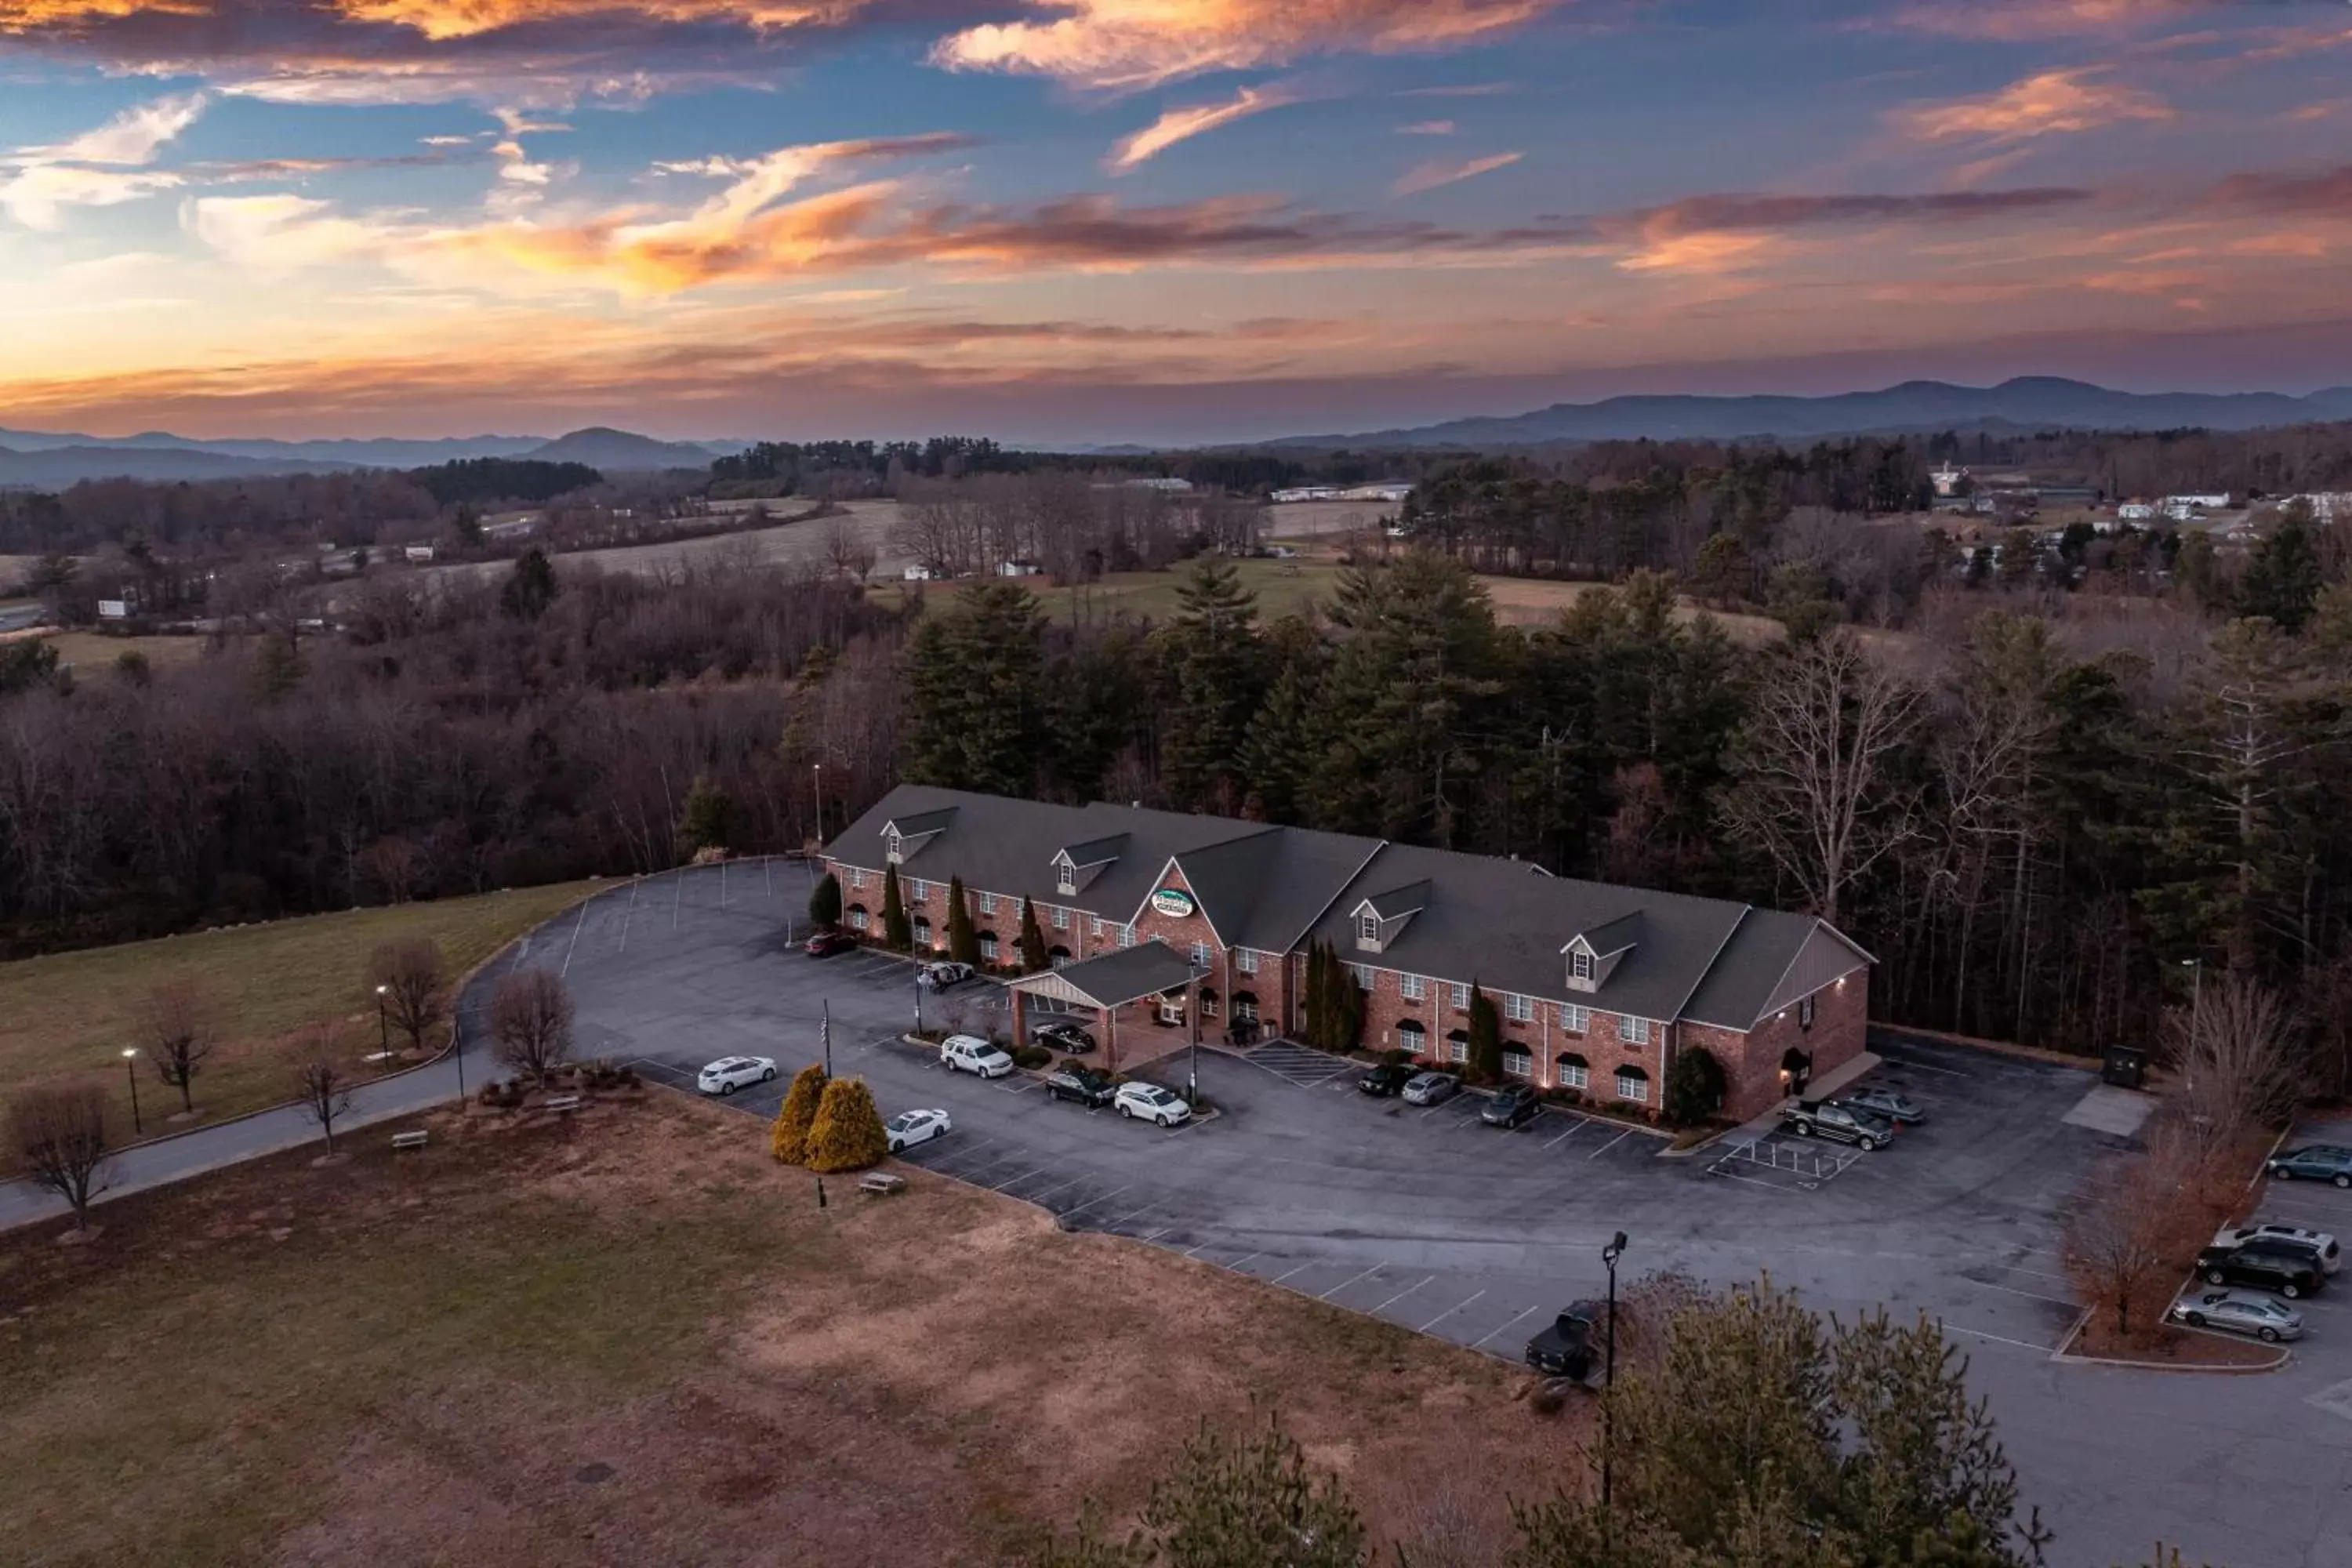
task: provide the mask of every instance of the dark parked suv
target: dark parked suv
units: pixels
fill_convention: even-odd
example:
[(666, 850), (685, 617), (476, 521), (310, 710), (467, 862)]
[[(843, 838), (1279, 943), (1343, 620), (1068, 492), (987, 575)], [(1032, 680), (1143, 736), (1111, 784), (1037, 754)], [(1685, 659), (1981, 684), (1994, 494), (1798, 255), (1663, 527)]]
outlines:
[(1584, 1380), (1591, 1371), (1594, 1355), (1594, 1342), (1605, 1309), (1599, 1301), (1579, 1301), (1560, 1310), (1553, 1324), (1541, 1331), (1525, 1348), (1525, 1360), (1529, 1366), (1545, 1374)]
[(1493, 1095), (1479, 1115), (1486, 1125), (1515, 1129), (1537, 1115), (1540, 1108), (1536, 1090), (1531, 1085), (1518, 1084), (1507, 1087)]
[(1115, 1097), (1118, 1087), (1107, 1074), (1082, 1065), (1069, 1064), (1046, 1077), (1045, 1086), (1050, 1098), (1076, 1102), (1093, 1109), (1109, 1105)]
[(2325, 1278), (2316, 1257), (2307, 1248), (2269, 1242), (2254, 1242), (2233, 1247), (2210, 1246), (2200, 1254), (2197, 1267), (2201, 1277), (2210, 1285), (2243, 1285), (2273, 1291), (2291, 1300), (2316, 1294), (2323, 1287)]
[(1364, 1094), (1384, 1098), (1399, 1095), (1419, 1070), (1407, 1063), (1383, 1063), (1373, 1067), (1360, 1079), (1358, 1087)]

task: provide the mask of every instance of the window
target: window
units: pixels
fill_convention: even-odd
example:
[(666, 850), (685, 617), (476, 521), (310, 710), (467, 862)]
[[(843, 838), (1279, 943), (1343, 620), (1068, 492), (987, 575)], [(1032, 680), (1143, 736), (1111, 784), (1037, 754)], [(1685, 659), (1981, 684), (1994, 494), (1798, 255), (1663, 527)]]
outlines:
[(862, 908), (854, 908), (849, 912), (849, 924), (853, 930), (863, 931), (868, 929), (868, 913)]
[(1589, 983), (1593, 979), (1595, 972), (1595, 963), (1593, 955), (1584, 949), (1579, 948), (1572, 951), (1570, 956), (1570, 974), (1573, 979)]
[(1203, 1019), (1213, 1018), (1218, 1015), (1219, 997), (1214, 990), (1204, 988), (1200, 992), (1200, 1010)]
[(1233, 1000), (1233, 1016), (1236, 1021), (1254, 1023), (1258, 1019), (1258, 1003), (1254, 994), (1246, 992), (1237, 992)]
[(1504, 997), (1504, 1014), (1509, 1021), (1523, 1022), (1531, 1020), (1534, 1015), (1532, 999), (1527, 995), (1516, 994), (1506, 994)]
[(925, 879), (916, 879), (911, 881), (910, 901), (921, 902), (926, 900), (929, 886)]
[(1452, 983), (1450, 987), (1451, 993), (1451, 1005), (1457, 1010), (1466, 1010), (1469, 1005), (1471, 988), (1467, 984)]
[(1057, 867), (1056, 886), (1057, 891), (1066, 896), (1076, 892), (1075, 868), (1065, 861)]
[(1589, 1066), (1582, 1057), (1570, 1053), (1557, 1058), (1558, 1081), (1560, 1087), (1580, 1090), (1586, 1089), (1589, 1082)]
[(1349, 968), (1359, 989), (1368, 993), (1375, 989), (1377, 972), (1370, 966), (1349, 964)]
[(1641, 1068), (1620, 1068), (1615, 1078), (1617, 1096), (1622, 1100), (1634, 1102), (1645, 1102), (1648, 1098), (1648, 1077)]
[(1627, 1045), (1646, 1045), (1650, 1039), (1650, 1020), (1626, 1016), (1620, 1016), (1618, 1022), (1620, 1039)]
[(1259, 955), (1255, 950), (1239, 949), (1234, 952), (1236, 972), (1245, 974), (1255, 974), (1258, 973)]
[(866, 873), (861, 869), (852, 868), (849, 872), (849, 885), (854, 889), (863, 889), (866, 881)]
[(1133, 947), (1136, 940), (1136, 930), (1133, 924), (1122, 924), (1118, 931), (1118, 946), (1125, 948)]
[(1423, 1055), (1426, 1037), (1424, 1027), (1416, 1020), (1408, 1019), (1401, 1022), (1397, 1030), (1400, 1047), (1416, 1057)]
[(1466, 1035), (1460, 1031), (1453, 1031), (1447, 1037), (1447, 1058), (1449, 1062), (1458, 1064), (1466, 1063), (1468, 1058), (1469, 1044)]
[(980, 912), (983, 914), (992, 914), (996, 912), (998, 904), (998, 897), (992, 893), (983, 892), (978, 895), (978, 905)]
[(1049, 951), (1050, 967), (1057, 972), (1066, 966), (1071, 960), (1071, 956), (1066, 949), (1057, 946)]
[(1799, 1002), (1799, 1022), (1801, 1028), (1810, 1028), (1814, 1022), (1815, 1005), (1816, 997), (1812, 994), (1808, 994)]
[(1378, 944), (1381, 932), (1381, 921), (1376, 914), (1368, 912), (1359, 916), (1358, 923), (1358, 938), (1361, 944)]
[(927, 946), (930, 943), (931, 924), (927, 918), (918, 917), (912, 921), (911, 930), (916, 945)]
[(1102, 940), (1105, 934), (1105, 922), (1098, 917), (1090, 917), (1090, 936), (1097, 941)]
[(887, 861), (893, 864), (900, 862), (902, 858), (902, 837), (894, 827), (886, 836), (886, 854)]
[(1507, 1050), (1502, 1053), (1502, 1068), (1507, 1076), (1524, 1079), (1532, 1075), (1532, 1055), (1525, 1050)]
[(1210, 949), (1206, 943), (1195, 942), (1191, 947), (1191, 961), (1193, 968), (1204, 970), (1210, 968), (1212, 962)]
[(1402, 998), (1409, 1001), (1420, 1001), (1424, 999), (1426, 992), (1426, 982), (1423, 977), (1413, 974), (1404, 974), (1400, 976), (1400, 992)]
[(1055, 906), (1050, 910), (1050, 918), (1053, 928), (1058, 931), (1067, 931), (1071, 922), (1071, 911), (1066, 908)]
[(1561, 1026), (1564, 1032), (1572, 1036), (1582, 1036), (1589, 1031), (1591, 1024), (1591, 1009), (1578, 1005), (1563, 1005), (1560, 1009)]
[(978, 938), (978, 947), (983, 961), (993, 963), (998, 960), (999, 952), (998, 940), (993, 933), (981, 933)]

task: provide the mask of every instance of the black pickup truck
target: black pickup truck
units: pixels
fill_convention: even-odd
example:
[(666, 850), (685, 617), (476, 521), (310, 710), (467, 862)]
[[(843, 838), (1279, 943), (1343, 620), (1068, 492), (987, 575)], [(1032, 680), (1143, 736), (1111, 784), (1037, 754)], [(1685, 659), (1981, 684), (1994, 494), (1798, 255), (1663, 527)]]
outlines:
[(1798, 1102), (1781, 1112), (1780, 1128), (1800, 1137), (1818, 1137), (1851, 1142), (1868, 1152), (1892, 1142), (1895, 1132), (1895, 1124), (1873, 1113), (1832, 1100)]
[(1595, 1342), (1606, 1310), (1602, 1302), (1580, 1301), (1559, 1310), (1553, 1323), (1538, 1333), (1526, 1346), (1525, 1361), (1538, 1373), (1584, 1381), (1591, 1373), (1596, 1351)]

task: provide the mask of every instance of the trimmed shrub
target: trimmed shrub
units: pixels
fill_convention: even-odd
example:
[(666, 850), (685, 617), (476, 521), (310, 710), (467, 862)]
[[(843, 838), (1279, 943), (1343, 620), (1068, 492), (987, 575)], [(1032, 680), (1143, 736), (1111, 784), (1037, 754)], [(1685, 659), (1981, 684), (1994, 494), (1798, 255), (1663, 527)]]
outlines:
[(1022, 905), (1017, 949), (1020, 968), (1029, 972), (1044, 971), (1050, 966), (1049, 950), (1031, 900), (1024, 895)]
[(1727, 1094), (1727, 1080), (1723, 1068), (1716, 1057), (1704, 1047), (1692, 1045), (1684, 1047), (1675, 1056), (1667, 1073), (1663, 1098), (1664, 1115), (1668, 1121), (1683, 1125), (1694, 1125), (1706, 1121), (1721, 1110)]
[(820, 879), (812, 890), (808, 904), (808, 911), (814, 925), (822, 928), (830, 928), (839, 925), (843, 912), (843, 897), (841, 886), (835, 875), (829, 871)]
[(912, 946), (912, 926), (904, 903), (896, 865), (886, 866), (882, 918), (883, 942), (886, 946), (900, 952), (908, 951)]
[(772, 1129), (772, 1154), (780, 1163), (798, 1165), (805, 1163), (807, 1144), (827, 1082), (822, 1065), (811, 1064), (795, 1075)]
[(968, 897), (960, 877), (950, 877), (947, 924), (950, 955), (952, 960), (978, 968), (982, 962), (976, 931), (972, 924)]
[(823, 1173), (856, 1170), (874, 1165), (888, 1156), (887, 1139), (872, 1095), (862, 1079), (836, 1079), (827, 1083), (806, 1142), (806, 1163), (811, 1170)]
[(1474, 1082), (1488, 1085), (1501, 1079), (1502, 1040), (1500, 1014), (1494, 1002), (1475, 982), (1470, 994), (1469, 1010), (1467, 1077)]
[(1034, 1068), (1045, 1066), (1052, 1061), (1052, 1053), (1049, 1048), (1034, 1045), (1025, 1045), (1014, 1048), (1011, 1053), (1017, 1067), (1024, 1068)]

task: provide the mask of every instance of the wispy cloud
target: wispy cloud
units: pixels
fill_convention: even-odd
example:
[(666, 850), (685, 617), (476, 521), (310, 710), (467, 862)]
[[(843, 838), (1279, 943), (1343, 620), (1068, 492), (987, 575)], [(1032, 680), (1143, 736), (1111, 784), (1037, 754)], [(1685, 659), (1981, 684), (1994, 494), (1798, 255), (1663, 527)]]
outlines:
[(1152, 123), (1121, 139), (1105, 159), (1105, 167), (1112, 173), (1125, 174), (1181, 142), (1259, 113), (1297, 103), (1302, 99), (1295, 88), (1276, 84), (1261, 88), (1244, 87), (1233, 98), (1221, 102), (1169, 109)]
[(1391, 185), (1391, 195), (1398, 196), (1415, 195), (1449, 185), (1504, 168), (1519, 162), (1526, 154), (1514, 151), (1456, 162), (1434, 161), (1422, 163), (1408, 171)]
[(1906, 132), (1922, 141), (1979, 140), (1995, 143), (2015, 142), (2050, 134), (2084, 132), (2125, 122), (2159, 122), (2175, 119), (2175, 110), (2154, 92), (2102, 78), (2105, 73), (2092, 68), (2050, 70), (2021, 79), (1995, 93), (1946, 102), (1913, 106), (1895, 111), (1892, 121)]
[(201, 116), (208, 101), (203, 93), (188, 93), (162, 98), (126, 110), (95, 129), (60, 143), (24, 147), (0, 157), (0, 209), (28, 228), (47, 229), (58, 226), (68, 207), (116, 205), (175, 187), (183, 182), (175, 173), (144, 168)]
[(1455, 121), (1440, 119), (1402, 124), (1396, 128), (1397, 133), (1405, 135), (1443, 136), (1455, 133), (1457, 127)]

